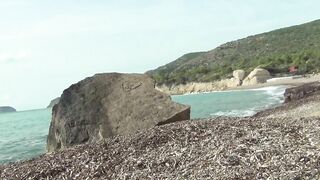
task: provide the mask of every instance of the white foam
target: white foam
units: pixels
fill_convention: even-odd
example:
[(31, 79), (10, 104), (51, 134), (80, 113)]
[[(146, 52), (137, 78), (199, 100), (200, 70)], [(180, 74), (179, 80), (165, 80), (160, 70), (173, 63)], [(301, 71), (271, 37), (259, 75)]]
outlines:
[(267, 87), (257, 88), (253, 89), (249, 89), (247, 90), (256, 91), (265, 91), (273, 93), (273, 92), (277, 92), (281, 91), (280, 92), (284, 91), (287, 87), (288, 86), (269, 86)]
[(284, 86), (269, 86), (271, 87), (266, 87), (254, 89), (251, 90), (258, 91), (263, 91), (268, 95), (270, 95), (269, 99), (274, 100), (281, 103), (284, 99), (284, 97), (285, 89), (288, 87)]
[[(260, 102), (255, 102), (257, 103), (254, 108), (250, 105), (247, 109), (243, 106), (238, 107), (234, 107), (234, 109), (229, 109), (226, 107), (222, 106), (222, 109), (215, 111), (218, 109), (213, 108), (211, 112), (210, 113), (210, 108), (208, 111), (206, 110), (210, 116), (215, 116), (215, 117), (219, 116), (238, 117), (245, 117), (252, 116), (258, 112), (262, 110), (278, 106), (284, 101), (284, 96), (283, 96), (286, 88), (288, 87), (284, 86), (268, 86), (270, 87), (265, 87), (253, 89), (242, 89), (223, 91), (209, 92), (184, 94), (186, 95), (201, 94), (214, 93), (212, 94), (218, 93), (239, 92), (239, 91), (244, 92), (251, 92), (255, 91), (255, 98), (257, 94), (258, 95), (261, 95), (262, 101), (258, 100), (260, 99), (255, 99)], [(230, 95), (235, 96), (237, 96), (237, 93), (230, 93)], [(254, 106), (255, 103), (251, 104)], [(217, 106), (221, 106), (221, 103), (220, 105)], [(247, 93), (250, 94), (252, 93)], [(242, 93), (241, 96), (243, 95)]]
[(283, 95), (285, 90), (288, 87), (286, 86), (281, 85), (279, 86), (271, 86), (259, 88), (249, 89), (238, 89), (230, 90), (214, 91), (196, 92), (187, 93), (179, 95), (172, 95), (175, 96), (182, 96), (195, 95), (200, 94), (217, 93), (235, 92), (244, 91), (265, 91), (270, 94), (274, 95), (275, 94), (279, 95)]
[(258, 112), (252, 109), (247, 109), (249, 110), (239, 110), (223, 111), (219, 111), (215, 113), (209, 114), (212, 116), (221, 116), (236, 117), (246, 117), (251, 116), (257, 113)]

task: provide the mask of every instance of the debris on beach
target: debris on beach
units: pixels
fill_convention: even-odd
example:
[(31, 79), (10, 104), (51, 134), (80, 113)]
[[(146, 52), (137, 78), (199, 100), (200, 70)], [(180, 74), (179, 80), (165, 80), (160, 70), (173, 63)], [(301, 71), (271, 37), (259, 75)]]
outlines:
[(103, 142), (96, 144), (88, 144), (76, 146), (62, 151), (43, 155), (32, 160), (0, 166), (0, 179), (265, 179), (269, 178), (290, 179), (320, 179), (320, 118), (309, 118), (220, 118), (212, 120), (199, 120), (182, 122), (156, 127), (143, 131), (131, 136), (118, 136), (107, 139)]

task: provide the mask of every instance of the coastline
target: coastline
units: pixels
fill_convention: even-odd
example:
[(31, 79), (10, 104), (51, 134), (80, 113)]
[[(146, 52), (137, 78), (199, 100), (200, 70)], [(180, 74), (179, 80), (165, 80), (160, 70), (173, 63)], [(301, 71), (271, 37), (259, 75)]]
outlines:
[(198, 178), (205, 179), (217, 178), (222, 179), (235, 179), (240, 177), (246, 179), (266, 179), (272, 177), (284, 179), (293, 179), (302, 175), (306, 172), (310, 172), (307, 177), (320, 178), (320, 171), (318, 167), (318, 160), (320, 156), (319, 141), (319, 127), (320, 118), (306, 118), (302, 120), (298, 118), (225, 118), (220, 118), (180, 122), (156, 127), (138, 132), (130, 136), (117, 136), (97, 144), (84, 144), (58, 152), (43, 155), (37, 158), (27, 161), (12, 163), (4, 166), (0, 165), (0, 178), (25, 178), (36, 179), (40, 178), (59, 179), (67, 178), (116, 179), (147, 179), (151, 177), (159, 179), (194, 179)]
[(197, 82), (189, 83), (185, 85), (179, 85), (171, 87), (165, 86), (156, 86), (156, 89), (167, 94), (172, 95), (184, 95), (202, 93), (207, 93), (224, 91), (239, 90), (246, 90), (262, 88), (267, 87), (278, 86), (295, 87), (308, 83), (320, 81), (320, 74), (317, 74), (313, 75), (306, 75), (306, 77), (304, 77), (293, 79), (279, 79), (272, 82), (269, 82), (252, 85), (240, 86), (231, 86), (229, 87), (224, 84), (225, 80), (217, 81), (219, 82), (205, 83)]
[(316, 91), (309, 94), (305, 94), (305, 96), (300, 99), (282, 103), (282, 105), (277, 107), (264, 110), (259, 112), (252, 116), (252, 117), (259, 118), (285, 118), (283, 117), (290, 118), (303, 118), (316, 117), (320, 117), (320, 91)]
[(175, 179), (184, 178), (194, 179), (199, 178), (208, 179), (212, 178), (227, 179), (245, 178), (250, 179), (265, 179), (270, 178), (293, 179), (297, 177), (320, 178), (319, 162), (320, 158), (320, 113), (309, 113), (315, 111), (319, 112), (318, 108), (320, 104), (320, 90), (299, 99), (285, 103), (279, 107), (263, 111), (251, 117), (239, 118), (223, 117), (200, 119), (179, 122), (156, 127), (140, 131), (129, 136), (117, 136), (109, 138), (100, 143), (79, 145), (62, 151), (45, 154), (30, 160), (0, 165), (0, 178), (28, 178), (32, 179), (45, 178), (53, 179), (74, 178), (100, 178), (118, 179), (131, 178), (146, 179), (150, 177)]

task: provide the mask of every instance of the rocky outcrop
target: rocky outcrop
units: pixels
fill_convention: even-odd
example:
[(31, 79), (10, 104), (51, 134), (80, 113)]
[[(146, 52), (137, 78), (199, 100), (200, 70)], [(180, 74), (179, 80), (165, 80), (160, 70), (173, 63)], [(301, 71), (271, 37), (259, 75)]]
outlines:
[(302, 99), (316, 92), (320, 92), (320, 82), (312, 82), (314, 83), (309, 83), (296, 87), (289, 88), (285, 90), (284, 96), (285, 98), (285, 102), (288, 102), (297, 100)]
[(110, 74), (98, 74), (92, 77), (87, 78), (71, 86), (63, 92), (59, 103), (53, 107), (52, 120), (50, 126), (47, 142), (47, 148), (48, 152), (66, 148), (73, 145), (89, 142), (96, 142), (115, 135), (127, 135), (137, 131), (168, 123), (190, 119), (190, 107), (172, 102), (170, 96), (158, 91), (154, 87), (154, 81), (146, 75), (109, 73)]
[(16, 112), (16, 109), (12, 107), (8, 106), (0, 106), (0, 113), (12, 112)]
[(243, 70), (236, 70), (234, 71), (233, 72), (233, 77), (240, 80), (240, 81), (244, 80), (245, 76), (245, 71)]
[(250, 72), (250, 74), (243, 80), (243, 84), (241, 84), (245, 86), (249, 85), (253, 85), (257, 84), (264, 83), (269, 79), (271, 78), (271, 77), (270, 73), (266, 70), (261, 68), (257, 68)]
[(241, 85), (241, 81), (239, 79), (233, 78), (229, 78), (231, 79), (226, 79), (218, 81), (212, 82), (205, 82), (201, 83), (197, 82), (184, 84), (174, 85), (168, 86), (164, 85), (160, 86), (157, 86), (156, 89), (167, 94), (174, 95), (184, 94), (195, 93), (199, 93), (217, 91), (225, 90), (229, 88), (233, 88)]
[(53, 99), (47, 107), (47, 108), (51, 108), (55, 105), (59, 103), (60, 99), (60, 97)]

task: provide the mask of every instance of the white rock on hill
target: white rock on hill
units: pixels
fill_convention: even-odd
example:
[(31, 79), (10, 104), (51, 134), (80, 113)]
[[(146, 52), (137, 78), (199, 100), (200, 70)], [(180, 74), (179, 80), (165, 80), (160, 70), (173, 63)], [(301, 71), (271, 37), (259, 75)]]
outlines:
[(245, 71), (243, 70), (236, 70), (234, 71), (233, 72), (233, 77), (242, 81), (245, 77)]
[(264, 83), (269, 79), (271, 78), (271, 77), (270, 73), (266, 70), (261, 68), (257, 68), (250, 72), (250, 73), (244, 80), (242, 85), (246, 86), (247, 85), (253, 85), (257, 84)]

